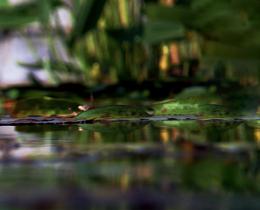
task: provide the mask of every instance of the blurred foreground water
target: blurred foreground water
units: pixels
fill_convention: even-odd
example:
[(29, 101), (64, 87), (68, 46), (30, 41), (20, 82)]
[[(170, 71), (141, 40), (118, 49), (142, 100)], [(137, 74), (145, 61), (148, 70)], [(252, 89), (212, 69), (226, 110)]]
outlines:
[(0, 128), (0, 209), (103, 209), (141, 209), (145, 210), (178, 209), (260, 209), (260, 175), (259, 171), (260, 161), (259, 151), (260, 133), (259, 122), (255, 121), (244, 123), (217, 122), (175, 121), (162, 121), (149, 123), (103, 123), (71, 125), (8, 126)]

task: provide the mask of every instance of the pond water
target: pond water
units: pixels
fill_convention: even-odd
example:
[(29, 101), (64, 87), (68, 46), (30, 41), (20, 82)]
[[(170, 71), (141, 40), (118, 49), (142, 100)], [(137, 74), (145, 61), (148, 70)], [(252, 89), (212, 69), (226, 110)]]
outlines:
[(0, 209), (94, 209), (140, 209), (144, 210), (193, 209), (260, 209), (260, 174), (259, 170), (260, 164), (260, 130), (258, 122), (200, 122), (192, 121), (162, 121), (135, 123), (124, 122), (64, 125), (2, 126), (0, 132)]

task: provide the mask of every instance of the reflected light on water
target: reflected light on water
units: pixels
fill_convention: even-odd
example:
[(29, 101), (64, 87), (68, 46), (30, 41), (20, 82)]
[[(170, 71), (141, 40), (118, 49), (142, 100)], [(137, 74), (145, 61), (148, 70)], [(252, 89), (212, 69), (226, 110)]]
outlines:
[(260, 145), (260, 129), (256, 129), (254, 133), (255, 137), (255, 138), (258, 144), (259, 143)]
[(102, 137), (100, 133), (98, 132), (94, 132), (93, 134), (93, 138), (94, 142), (99, 143), (97, 142), (102, 142)]
[[(256, 144), (260, 139), (260, 129), (250, 127), (246, 124), (232, 127), (221, 124), (208, 125), (203, 127), (182, 123), (175, 123), (167, 122), (141, 125), (135, 124), (131, 125), (122, 123), (118, 124), (110, 124), (54, 126), (45, 125), (39, 126), (17, 126), (15, 131), (13, 127), (0, 127), (0, 167), (0, 197), (5, 194), (7, 199), (20, 199), (24, 204), (11, 204), (19, 207), (23, 205), (29, 210), (37, 208), (29, 207), (27, 201), (38, 202), (34, 195), (39, 197), (46, 196), (62, 206), (54, 209), (80, 209), (76, 207), (90, 203), (91, 209), (106, 209), (106, 202), (116, 206), (110, 209), (172, 209), (172, 205), (178, 202), (182, 205), (186, 205), (186, 192), (195, 197), (198, 193), (205, 192), (209, 197), (200, 199), (199, 204), (212, 201), (215, 195), (210, 192), (216, 192), (223, 196), (222, 201), (226, 201), (225, 197), (226, 193), (241, 193), (240, 188), (246, 192), (259, 193), (258, 179), (259, 171), (254, 164), (258, 164), (257, 147), (252, 148), (252, 136)], [(212, 132), (215, 136), (217, 132), (226, 131), (217, 139), (212, 139), (212, 135), (208, 135), (208, 131)], [(234, 133), (234, 129), (240, 132), (236, 135), (229, 135), (228, 142), (226, 132)], [(164, 205), (168, 208), (151, 207), (159, 203)], [(237, 135), (243, 136), (243, 141), (237, 141)], [(22, 193), (18, 195), (15, 194), (18, 189)], [(179, 208), (190, 210), (194, 206), (187, 208)], [(225, 143), (226, 147), (218, 146)], [(244, 131), (251, 134), (246, 136)], [(73, 208), (66, 208), (69, 204)], [(122, 204), (126, 208), (119, 208)], [(145, 206), (148, 208), (137, 208)], [(25, 191), (28, 196), (24, 195)], [(163, 196), (165, 200), (161, 200)]]
[(125, 171), (121, 177), (120, 178), (120, 182), (121, 190), (123, 191), (127, 191), (128, 189), (130, 180), (129, 175), (129, 171)]
[(170, 135), (168, 130), (166, 129), (161, 129), (160, 134), (160, 138), (163, 143), (168, 143), (170, 139)]
[(40, 156), (47, 156), (47, 157), (53, 154), (53, 149), (50, 144), (49, 146), (37, 147), (36, 148), (30, 147), (22, 147), (14, 150), (10, 152), (10, 156), (17, 159), (22, 159), (35, 156), (39, 157)]

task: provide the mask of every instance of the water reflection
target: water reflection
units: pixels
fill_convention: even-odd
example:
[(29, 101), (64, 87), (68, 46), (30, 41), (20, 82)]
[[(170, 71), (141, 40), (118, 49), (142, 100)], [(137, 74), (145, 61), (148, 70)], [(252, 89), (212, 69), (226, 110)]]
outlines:
[(257, 123), (231, 123), (184, 121), (166, 121), (150, 123), (124, 123), (77, 125), (50, 125), (32, 126), (0, 127), (0, 139), (0, 207), (12, 209), (132, 209), (205, 209), (234, 208), (242, 206), (252, 209), (259, 209), (260, 202), (257, 196), (260, 191), (259, 154), (259, 128)]

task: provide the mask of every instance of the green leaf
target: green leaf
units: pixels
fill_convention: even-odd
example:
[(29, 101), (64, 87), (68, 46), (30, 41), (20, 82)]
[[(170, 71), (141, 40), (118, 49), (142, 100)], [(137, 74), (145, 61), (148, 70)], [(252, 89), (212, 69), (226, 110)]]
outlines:
[(260, 129), (260, 120), (251, 120), (253, 121), (248, 121), (247, 124), (248, 126), (253, 128)]
[[(0, 29), (17, 29), (17, 27), (21, 27), (26, 25), (35, 21), (40, 21), (42, 17), (42, 8), (40, 7), (42, 1), (30, 1), (28, 2), (13, 6), (8, 6), (0, 7)], [(60, 1), (58, 0), (46, 0), (46, 5), (48, 2), (49, 8), (49, 15), (57, 6), (61, 5)]]
[(176, 23), (178, 22), (184, 25), (189, 25), (189, 24), (194, 17), (194, 13), (190, 10), (187, 8), (183, 6), (168, 7), (159, 5), (157, 4), (149, 4), (145, 6), (146, 12), (146, 13), (150, 21), (161, 22), (167, 21), (166, 22), (172, 21)]
[(141, 27), (133, 27), (129, 28), (125, 28), (109, 29), (106, 30), (107, 34), (114, 39), (119, 42), (134, 42), (138, 40), (140, 40), (141, 34), (142, 36), (143, 31)]
[(173, 21), (172, 22), (168, 21), (158, 22), (160, 21), (156, 21), (152, 22), (148, 22), (144, 27), (144, 30), (143, 41), (151, 44), (158, 43), (169, 40), (176, 40), (183, 39), (185, 36), (185, 30), (183, 26)]
[(158, 22), (149, 22), (147, 23), (142, 27), (123, 28), (117, 29), (111, 29), (107, 30), (108, 35), (120, 42), (131, 42), (142, 41), (149, 44), (154, 44), (169, 40), (179, 40), (184, 38), (185, 36), (185, 32), (184, 28), (180, 24), (168, 21), (168, 22), (165, 21), (161, 22), (157, 21)]
[[(73, 73), (79, 73), (83, 71), (77, 66), (77, 65), (73, 63), (56, 60), (53, 60), (49, 62), (50, 68), (54, 71), (64, 72)], [(19, 65), (26, 68), (30, 70), (39, 70), (45, 68), (45, 63), (42, 61), (37, 61), (33, 63), (28, 63), (18, 62)]]
[(118, 105), (112, 105), (108, 106), (98, 107), (85, 111), (81, 112), (76, 118), (76, 119), (81, 120), (93, 120), (108, 119), (129, 118), (146, 117), (151, 115), (149, 109), (145, 107), (138, 106)]
[(168, 100), (170, 101), (154, 104), (153, 108), (155, 112), (155, 115), (195, 115), (205, 117), (216, 117), (229, 116), (227, 111), (224, 106), (213, 104), (188, 103), (180, 102), (176, 100)]
[(215, 104), (220, 102), (220, 97), (216, 94), (214, 90), (210, 90), (210, 89), (198, 86), (194, 86), (194, 87), (187, 88), (182, 91), (182, 92), (175, 96), (175, 100), (176, 100), (183, 103), (192, 103), (190, 104), (199, 103), (206, 103), (210, 104), (211, 103), (215, 103)]
[(22, 99), (16, 102), (14, 110), (13, 109), (12, 115), (16, 117), (25, 117), (31, 115), (37, 115), (46, 116), (64, 114), (70, 114), (74, 111), (78, 111), (78, 107), (79, 103), (65, 99), (58, 99), (47, 97), (42, 97), (38, 98)]
[(0, 3), (0, 7), (9, 5), (9, 1), (7, 0), (1, 0)]
[(105, 7), (106, 0), (97, 0), (99, 1), (93, 0), (84, 0), (83, 2), (79, 4), (75, 12), (74, 22), (75, 20), (74, 28), (68, 43), (71, 46), (73, 46), (77, 40), (85, 36), (86, 33), (92, 29), (96, 27), (98, 21), (103, 11), (104, 5)]
[(258, 56), (260, 47), (259, 29), (259, 10), (249, 9), (254, 6), (259, 9), (260, 5), (259, 1), (251, 0), (249, 4), (241, 1), (229, 1), (221, 0), (217, 1), (209, 0), (199, 0), (197, 1), (192, 1), (190, 6), (179, 6), (169, 7), (159, 6), (156, 4), (149, 4), (146, 6), (146, 10), (148, 18), (151, 22), (170, 22), (181, 25), (185, 30), (195, 31), (200, 34), (204, 43), (203, 47), (205, 47), (204, 52), (209, 51), (209, 54), (223, 57), (227, 56), (227, 58), (239, 56), (238, 57), (254, 58)]
[(206, 7), (211, 3), (212, 3), (212, 0), (197, 0), (195, 1), (191, 1), (191, 8), (194, 10), (200, 10)]
[(213, 57), (226, 58), (224, 59), (231, 58), (239, 58), (244, 59), (259, 58), (260, 49), (260, 45), (258, 48), (246, 47), (245, 47), (230, 45), (223, 43), (219, 42), (211, 41), (204, 40), (203, 42), (202, 49), (205, 56), (209, 57)]

